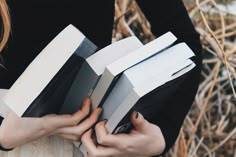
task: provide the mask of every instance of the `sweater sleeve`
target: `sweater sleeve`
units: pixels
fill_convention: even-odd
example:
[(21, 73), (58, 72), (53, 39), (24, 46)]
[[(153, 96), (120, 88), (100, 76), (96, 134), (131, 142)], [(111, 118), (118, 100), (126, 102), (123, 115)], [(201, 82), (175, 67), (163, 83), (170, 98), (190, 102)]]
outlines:
[(159, 126), (162, 131), (166, 143), (166, 147), (162, 155), (168, 151), (174, 144), (177, 138), (184, 119), (186, 116), (194, 100), (198, 87), (200, 78), (200, 74), (202, 61), (202, 49), (200, 41), (199, 34), (196, 32), (187, 12), (182, 0), (165, 0), (161, 1), (153, 0), (137, 0), (140, 7), (151, 25), (151, 30), (156, 37), (157, 37), (169, 31), (170, 31), (178, 38), (177, 43), (184, 42), (192, 49), (196, 56), (193, 59), (196, 64), (196, 66), (191, 72), (187, 73), (183, 80), (176, 91), (171, 97), (167, 103), (161, 109), (155, 116), (155, 124)]
[[(9, 151), (13, 150), (13, 148), (9, 149), (7, 149), (1, 146), (1, 140), (0, 142), (0, 150), (3, 151)], [(0, 124), (1, 126), (3, 119), (4, 121), (4, 118), (0, 116)]]
[[(12, 149), (6, 149), (1, 146), (1, 143), (0, 143), (0, 149), (1, 151), (11, 151)], [(4, 118), (0, 116), (0, 126), (1, 125)], [(0, 142), (2, 142), (0, 141)]]
[(0, 116), (0, 127), (4, 118)]
[[(5, 76), (6, 69), (4, 68), (3, 63), (1, 58), (1, 54), (0, 56), (0, 88), (3, 88), (2, 84), (4, 79), (3, 77)], [(0, 143), (0, 150), (5, 151), (10, 151), (14, 149), (6, 149), (1, 146), (1, 140)], [(0, 128), (2, 123), (2, 122), (4, 119), (1, 115), (0, 117)]]

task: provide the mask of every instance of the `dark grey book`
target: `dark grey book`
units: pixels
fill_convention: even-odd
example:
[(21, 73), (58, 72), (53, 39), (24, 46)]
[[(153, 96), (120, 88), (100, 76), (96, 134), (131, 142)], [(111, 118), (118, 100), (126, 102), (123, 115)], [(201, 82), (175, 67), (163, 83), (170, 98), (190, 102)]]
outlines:
[(81, 68), (83, 62), (90, 56), (95, 52), (97, 47), (82, 34), (78, 29), (71, 25), (69, 25), (56, 36), (39, 54), (31, 63), (8, 91), (2, 99), (4, 103), (8, 106), (20, 116), (29, 117), (39, 117), (48, 114), (55, 113), (59, 113), (60, 109), (64, 102), (65, 98)]

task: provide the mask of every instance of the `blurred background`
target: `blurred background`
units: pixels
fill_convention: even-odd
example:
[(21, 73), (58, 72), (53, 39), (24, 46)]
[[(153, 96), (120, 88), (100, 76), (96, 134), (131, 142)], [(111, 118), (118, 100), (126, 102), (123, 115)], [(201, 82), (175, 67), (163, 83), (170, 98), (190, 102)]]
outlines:
[[(201, 83), (193, 105), (185, 120), (178, 139), (170, 152), (164, 156), (169, 157), (236, 157), (236, 96), (235, 92), (236, 86), (236, 6), (236, 0), (184, 0), (185, 5), (189, 13), (189, 15), (197, 31), (201, 35), (201, 39), (203, 50), (203, 66)], [(150, 30), (150, 25), (143, 14), (139, 7), (134, 0), (116, 0), (115, 11), (115, 23), (113, 33), (113, 41), (116, 41), (128, 36), (134, 35), (138, 36), (145, 44), (155, 38)]]

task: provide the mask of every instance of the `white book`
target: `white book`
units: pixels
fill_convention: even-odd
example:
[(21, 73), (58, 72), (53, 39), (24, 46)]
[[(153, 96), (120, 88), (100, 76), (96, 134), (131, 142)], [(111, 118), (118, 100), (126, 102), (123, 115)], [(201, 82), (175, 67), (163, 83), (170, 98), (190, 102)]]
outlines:
[(121, 40), (114, 43), (100, 50), (86, 59), (82, 66), (80, 71), (77, 76), (65, 100), (64, 104), (61, 109), (61, 113), (73, 113), (79, 109), (81, 108), (82, 101), (88, 96), (90, 96), (105, 69), (105, 66), (124, 56), (133, 51), (139, 48), (144, 45), (139, 41), (138, 37), (133, 36)]
[(117, 60), (110, 64), (106, 66), (105, 70), (97, 84), (97, 85), (93, 92), (91, 96), (92, 102), (92, 108), (94, 109), (96, 108), (103, 103), (113, 86), (120, 76), (120, 74), (127, 69), (152, 56), (158, 53), (159, 53), (173, 44), (177, 39), (171, 32), (168, 32), (138, 49), (132, 52), (131, 52)]
[[(166, 50), (161, 53), (154, 56), (124, 71), (120, 78), (102, 105), (103, 111), (101, 115), (100, 120), (106, 119), (108, 120), (105, 126), (109, 133), (125, 133), (129, 132), (132, 127), (130, 120), (130, 116), (133, 110), (141, 112), (148, 120), (151, 112), (153, 112), (149, 109), (154, 107), (149, 105), (154, 105), (157, 109), (159, 104), (148, 104), (143, 98), (148, 94), (155, 90), (162, 90), (166, 83), (176, 84), (170, 81), (174, 81), (188, 72), (195, 67), (195, 64), (189, 59), (195, 55), (190, 48), (184, 43), (180, 43)], [(166, 96), (162, 98), (162, 95), (156, 95), (157, 99), (167, 99), (169, 93), (167, 92)], [(86, 153), (85, 147), (81, 144), (80, 149), (83, 153)], [(145, 114), (145, 110), (149, 111)], [(156, 110), (153, 111), (157, 112)]]
[(0, 116), (2, 117), (6, 117), (11, 110), (6, 106), (2, 99), (8, 91), (7, 89), (0, 89)]
[(169, 70), (169, 68), (175, 66), (173, 67), (178, 69), (179, 64), (180, 66), (180, 70), (185, 65), (181, 65), (181, 62), (185, 63), (184, 61), (194, 56), (194, 54), (188, 46), (184, 43), (180, 43), (166, 50), (161, 53), (157, 54), (149, 59), (142, 62), (131, 68), (127, 69), (113, 88), (109, 95), (104, 102), (102, 106), (104, 109), (101, 115), (101, 119), (109, 119), (109, 118), (117, 108), (121, 102), (122, 102), (129, 92), (133, 88), (147, 83), (150, 78), (154, 78), (158, 75), (160, 79), (164, 77), (165, 77), (164, 80), (169, 81), (169, 79), (173, 79), (175, 77), (172, 77), (170, 73), (175, 73), (171, 70)]
[[(8, 90), (6, 89), (0, 89), (0, 100), (4, 97)], [(0, 103), (0, 105), (1, 105), (1, 104)]]
[[(59, 101), (62, 101), (65, 95), (67, 88), (69, 88), (79, 69), (82, 61), (94, 53), (97, 47), (92, 43), (76, 28), (72, 25), (69, 25), (56, 36), (39, 54), (31, 63), (22, 74), (16, 81), (3, 98), (4, 103), (7, 105), (20, 116), (41, 116), (48, 113), (56, 112), (60, 109), (60, 105)], [(60, 92), (60, 88), (65, 90)]]
[[(144, 84), (142, 84), (136, 87), (132, 88), (124, 99), (118, 106), (118, 107), (108, 119), (109, 119), (107, 123), (106, 124), (106, 128), (108, 132), (117, 134), (118, 133), (125, 133), (130, 131), (132, 123), (127, 119), (130, 118), (130, 114), (128, 114), (134, 106), (140, 99), (150, 92), (159, 87), (165, 84), (165, 83), (175, 79), (177, 76), (171, 75), (180, 70), (182, 70), (177, 74), (180, 76), (184, 74), (189, 71), (195, 67), (195, 63), (194, 63), (190, 60), (186, 60), (186, 62), (183, 62), (184, 64), (177, 68), (169, 69), (172, 72), (168, 74), (170, 75), (164, 76), (166, 77), (161, 78), (158, 76), (151, 78)], [(121, 120), (124, 119), (123, 121)]]

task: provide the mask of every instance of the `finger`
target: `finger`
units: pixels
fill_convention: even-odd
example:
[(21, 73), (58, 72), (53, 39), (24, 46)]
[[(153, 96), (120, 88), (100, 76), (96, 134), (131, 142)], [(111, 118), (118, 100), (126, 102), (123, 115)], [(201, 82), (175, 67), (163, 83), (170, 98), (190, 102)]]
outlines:
[(102, 111), (102, 108), (96, 108), (88, 118), (83, 121), (78, 125), (80, 128), (82, 132), (85, 132), (86, 131), (94, 125), (97, 121)]
[(74, 119), (73, 121), (76, 126), (78, 124), (89, 115), (90, 111), (91, 104), (91, 100), (88, 98), (87, 98), (83, 101), (81, 110), (80, 110), (77, 112), (73, 114), (73, 119)]
[(117, 156), (121, 154), (121, 151), (115, 148), (111, 147), (96, 146), (92, 137), (92, 131), (91, 129), (85, 133), (82, 137), (82, 142), (88, 153), (87, 157), (88, 156), (104, 157)]
[(57, 114), (52, 115), (48, 115), (43, 117), (42, 119), (43, 121), (47, 121), (47, 125), (49, 125), (53, 128), (55, 129), (58, 128), (63, 127), (76, 125), (81, 121), (89, 114), (90, 108), (90, 99), (88, 98), (84, 100), (81, 110), (80, 110), (72, 115), (66, 114), (68, 115), (55, 115)]
[[(91, 103), (91, 99), (87, 97), (83, 102), (82, 105), (81, 110), (78, 110), (82, 112), (83, 116), (84, 119), (90, 112)], [(77, 112), (76, 111), (75, 115), (77, 114), (81, 114)], [(81, 118), (80, 120), (77, 124), (81, 121), (83, 120)]]
[(136, 131), (144, 132), (146, 130), (145, 127), (146, 129), (148, 124), (150, 124), (146, 121), (141, 113), (134, 111), (131, 115), (131, 121), (134, 126)]
[(127, 134), (115, 134), (117, 135), (110, 134), (108, 133), (105, 127), (106, 121), (101, 121), (103, 122), (100, 122), (96, 125), (95, 130), (96, 134), (97, 142), (101, 145), (112, 147), (117, 147), (115, 148), (122, 149), (123, 147), (124, 141), (130, 140), (130, 136)]
[(88, 152), (93, 152), (91, 151), (96, 150), (96, 146), (92, 138), (92, 129), (89, 130), (83, 134), (82, 138), (81, 139), (82, 143), (86, 149), (87, 151)]
[(56, 134), (68, 134), (80, 136), (87, 130), (93, 126), (96, 122), (98, 118), (101, 113), (102, 109), (101, 108), (97, 108), (90, 116), (89, 118), (88, 118), (78, 125), (74, 126), (60, 128), (55, 131)]
[(57, 134), (57, 136), (59, 136), (65, 139), (72, 141), (77, 142), (81, 141), (81, 136), (70, 135), (64, 134)]

